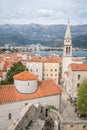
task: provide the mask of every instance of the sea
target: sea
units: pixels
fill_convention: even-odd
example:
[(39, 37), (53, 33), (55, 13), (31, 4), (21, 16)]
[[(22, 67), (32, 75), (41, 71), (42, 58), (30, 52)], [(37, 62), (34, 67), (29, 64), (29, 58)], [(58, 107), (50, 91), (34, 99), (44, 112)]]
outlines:
[[(48, 57), (50, 53), (51, 54), (58, 54), (61, 58), (63, 55), (63, 51), (34, 51), (36, 52), (32, 52), (32, 54), (41, 55), (39, 56), (44, 56)], [(74, 56), (72, 57), (86, 57), (87, 59), (87, 51), (73, 51), (72, 55)], [(83, 63), (86, 64), (87, 64), (87, 60), (84, 60)]]

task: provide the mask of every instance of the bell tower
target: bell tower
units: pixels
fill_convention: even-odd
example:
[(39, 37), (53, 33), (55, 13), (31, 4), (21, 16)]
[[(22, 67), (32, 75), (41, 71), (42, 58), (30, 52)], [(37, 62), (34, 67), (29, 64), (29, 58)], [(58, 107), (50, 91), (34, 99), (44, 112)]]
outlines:
[(62, 76), (66, 70), (67, 71), (68, 66), (72, 63), (72, 43), (71, 32), (70, 27), (70, 23), (68, 20), (68, 22), (65, 35), (64, 40), (64, 44), (63, 53), (63, 57), (62, 66), (63, 64), (62, 69)]

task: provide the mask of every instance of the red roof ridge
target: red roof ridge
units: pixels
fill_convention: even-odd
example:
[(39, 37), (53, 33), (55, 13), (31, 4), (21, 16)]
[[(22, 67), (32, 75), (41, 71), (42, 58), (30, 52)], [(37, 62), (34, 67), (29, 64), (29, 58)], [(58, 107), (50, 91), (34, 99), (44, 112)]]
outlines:
[(87, 64), (70, 64), (71, 69), (74, 71), (87, 71)]
[(24, 71), (22, 72), (17, 74), (13, 76), (14, 79), (19, 80), (33, 80), (37, 79), (37, 76), (33, 74), (28, 71)]

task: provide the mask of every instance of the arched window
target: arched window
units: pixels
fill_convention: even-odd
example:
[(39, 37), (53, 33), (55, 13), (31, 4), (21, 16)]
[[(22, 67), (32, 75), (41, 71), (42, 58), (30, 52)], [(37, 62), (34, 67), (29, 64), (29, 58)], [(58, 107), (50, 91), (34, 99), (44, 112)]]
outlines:
[(66, 47), (66, 54), (68, 54), (68, 47)]
[(69, 55), (70, 53), (70, 46), (69, 48)]

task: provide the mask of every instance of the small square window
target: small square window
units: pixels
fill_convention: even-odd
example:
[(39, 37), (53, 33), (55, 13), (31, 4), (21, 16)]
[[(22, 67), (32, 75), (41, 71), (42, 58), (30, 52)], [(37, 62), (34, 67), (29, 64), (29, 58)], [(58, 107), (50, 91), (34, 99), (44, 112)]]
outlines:
[(80, 80), (80, 75), (78, 75), (78, 80)]
[(38, 69), (36, 69), (36, 72), (38, 72)]
[(9, 120), (11, 119), (11, 114), (10, 112), (8, 116)]

